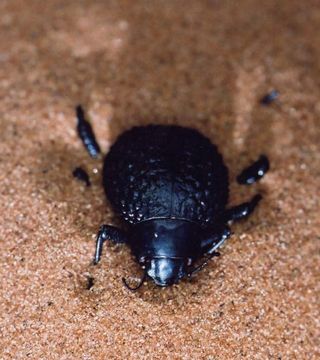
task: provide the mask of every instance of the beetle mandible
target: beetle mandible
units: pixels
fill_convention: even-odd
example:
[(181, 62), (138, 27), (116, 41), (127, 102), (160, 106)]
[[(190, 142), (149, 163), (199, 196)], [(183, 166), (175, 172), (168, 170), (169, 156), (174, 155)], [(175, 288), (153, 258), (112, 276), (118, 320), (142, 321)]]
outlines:
[[(108, 225), (102, 225), (97, 236), (94, 263), (99, 263), (104, 242), (108, 240), (118, 243), (124, 243), (128, 245), (144, 271), (144, 276), (135, 288), (130, 287), (123, 278), (126, 286), (132, 290), (138, 289), (146, 279), (153, 279), (156, 285), (163, 287), (172, 285), (185, 277), (189, 277), (203, 268), (212, 257), (220, 255), (217, 250), (231, 234), (228, 222), (248, 218), (262, 198), (258, 193), (249, 201), (227, 209), (229, 190), (228, 170), (215, 145), (207, 138), (194, 129), (172, 125), (149, 125), (131, 128), (120, 135), (104, 159), (103, 174), (103, 184), (106, 195), (113, 208), (117, 212), (127, 225), (125, 230)], [(78, 106), (76, 110), (78, 120), (77, 131), (91, 157), (98, 157), (100, 150), (90, 124), (85, 118), (82, 108)], [(243, 184), (249, 184), (261, 178), (269, 168), (267, 156), (261, 156), (258, 161), (243, 171), (238, 177)], [(195, 266), (196, 261), (205, 258), (200, 265)]]

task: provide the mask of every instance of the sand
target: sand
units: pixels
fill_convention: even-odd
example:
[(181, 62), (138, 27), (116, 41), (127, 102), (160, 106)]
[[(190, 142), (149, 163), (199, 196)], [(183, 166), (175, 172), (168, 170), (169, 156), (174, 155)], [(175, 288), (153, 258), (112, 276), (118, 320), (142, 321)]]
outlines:
[[(320, 127), (319, 36), (320, 8), (318, 1), (208, 1), (70, 1), (2, 0), (0, 4), (0, 278), (0, 359), (320, 359), (319, 295), (320, 291), (319, 184), (320, 159), (319, 150)], [(121, 276), (134, 280), (142, 274), (126, 246), (107, 245), (101, 263), (95, 267), (91, 265), (96, 233), (101, 223), (115, 223), (114, 213), (105, 199), (101, 182), (101, 160), (89, 159), (76, 134), (74, 108), (79, 102), (87, 111), (104, 153), (120, 133), (131, 126), (150, 123), (175, 124), (195, 127), (217, 144), (230, 170), (230, 206), (245, 201), (259, 191), (264, 199), (250, 219), (233, 225), (233, 236), (221, 250), (221, 257), (214, 260), (190, 282), (185, 281), (163, 290), (148, 282), (136, 293), (129, 292), (122, 284)], [(235, 179), (238, 173), (262, 153), (269, 155), (272, 168), (264, 179), (251, 187), (237, 185)], [(81, 165), (89, 172), (92, 183), (90, 189), (72, 177), (72, 170)], [(279, 100), (269, 106), (259, 105), (259, 99), (273, 88), (280, 92)], [(89, 277), (93, 277), (93, 286), (87, 290)]]

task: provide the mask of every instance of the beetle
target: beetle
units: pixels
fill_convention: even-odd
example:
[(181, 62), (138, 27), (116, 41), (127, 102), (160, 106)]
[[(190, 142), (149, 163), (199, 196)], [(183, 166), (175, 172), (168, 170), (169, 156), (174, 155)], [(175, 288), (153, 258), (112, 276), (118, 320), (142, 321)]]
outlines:
[[(137, 290), (146, 279), (152, 279), (157, 286), (164, 287), (177, 283), (184, 277), (190, 277), (204, 267), (212, 257), (219, 256), (218, 249), (231, 234), (229, 223), (246, 218), (252, 213), (262, 198), (260, 194), (255, 195), (249, 201), (227, 209), (229, 190), (228, 170), (216, 146), (210, 140), (195, 129), (172, 125), (149, 125), (134, 127), (122, 133), (111, 147), (104, 159), (103, 172), (103, 184), (106, 196), (115, 211), (120, 215), (126, 226), (122, 229), (109, 225), (102, 225), (97, 235), (94, 265), (100, 261), (104, 242), (126, 243), (145, 273), (136, 287), (130, 287), (123, 278), (125, 285), (131, 290)], [(76, 110), (78, 121), (77, 125), (78, 133), (89, 154), (95, 158), (99, 156), (100, 150), (90, 124), (85, 118), (82, 108), (78, 106)], [(260, 179), (269, 168), (268, 159), (264, 156), (244, 170), (238, 177), (242, 183), (250, 184)], [(195, 265), (199, 259), (204, 259), (200, 265)]]

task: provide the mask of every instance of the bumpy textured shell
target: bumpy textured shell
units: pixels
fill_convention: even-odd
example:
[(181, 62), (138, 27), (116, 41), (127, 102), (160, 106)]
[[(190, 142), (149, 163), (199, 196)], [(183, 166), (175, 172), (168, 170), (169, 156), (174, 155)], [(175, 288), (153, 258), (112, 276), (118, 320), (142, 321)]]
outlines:
[(221, 156), (214, 145), (196, 130), (175, 126), (150, 125), (142, 127), (135, 127), (123, 133), (117, 140), (111, 148), (105, 159), (103, 173), (103, 181), (106, 194), (112, 206), (125, 220), (133, 224), (153, 218), (175, 218), (191, 220), (203, 225), (212, 223), (224, 209), (228, 199), (228, 172)]

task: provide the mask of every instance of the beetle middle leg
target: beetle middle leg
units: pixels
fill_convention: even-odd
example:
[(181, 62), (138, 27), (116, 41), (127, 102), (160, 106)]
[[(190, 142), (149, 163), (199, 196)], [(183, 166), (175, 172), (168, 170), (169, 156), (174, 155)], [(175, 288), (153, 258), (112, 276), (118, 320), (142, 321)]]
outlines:
[(223, 217), (225, 222), (232, 221), (237, 221), (248, 217), (254, 210), (260, 201), (261, 201), (262, 197), (260, 194), (257, 194), (248, 202), (243, 203), (226, 210)]
[(267, 157), (264, 155), (260, 155), (259, 159), (243, 170), (237, 177), (237, 181), (239, 184), (246, 185), (250, 185), (260, 180), (268, 171), (270, 167), (269, 161)]
[(103, 248), (103, 245), (106, 240), (109, 240), (115, 243), (125, 243), (127, 242), (127, 238), (125, 234), (119, 229), (113, 226), (107, 225), (102, 225), (99, 230), (97, 237), (96, 244), (96, 248), (94, 257), (93, 264), (97, 264), (100, 260)]

